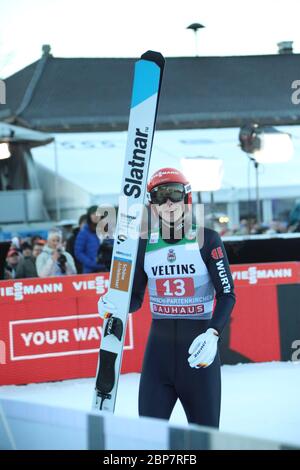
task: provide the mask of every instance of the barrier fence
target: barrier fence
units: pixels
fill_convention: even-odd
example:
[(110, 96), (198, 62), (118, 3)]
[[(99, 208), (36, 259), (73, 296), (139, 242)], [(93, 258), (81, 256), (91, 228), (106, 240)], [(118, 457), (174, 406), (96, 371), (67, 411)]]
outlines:
[[(0, 402), (0, 450), (125, 450), (156, 450), (156, 455), (146, 454), (143, 462), (137, 459), (139, 463), (184, 463), (177, 460), (173, 453), (163, 461), (159, 456), (161, 450), (295, 450), (300, 448), (297, 444), (283, 443), (214, 430), (211, 428), (193, 425), (186, 427), (175, 426), (166, 421), (149, 418), (141, 418), (137, 419), (115, 416), (109, 413), (88, 413), (84, 411), (14, 400), (5, 399)], [(203, 463), (203, 456), (193, 453), (193, 460), (189, 461), (187, 456), (185, 463)], [(101, 454), (97, 454), (97, 463), (109, 463), (102, 459)], [(110, 454), (111, 461), (115, 454)]]

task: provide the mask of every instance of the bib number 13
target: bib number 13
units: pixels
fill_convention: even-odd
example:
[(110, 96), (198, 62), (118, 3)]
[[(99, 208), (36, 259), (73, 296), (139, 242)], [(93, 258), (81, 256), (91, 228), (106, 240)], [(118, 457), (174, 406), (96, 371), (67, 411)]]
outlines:
[[(174, 296), (172, 295), (179, 296), (184, 296), (185, 294), (185, 284), (183, 279), (177, 279), (172, 281), (174, 282), (171, 284), (171, 281), (169, 280), (165, 281), (163, 285), (165, 288), (165, 290), (164, 295), (167, 296)], [(170, 285), (170, 283), (171, 285), (173, 284), (173, 290), (171, 290)]]
[(173, 296), (177, 297), (190, 296), (194, 295), (194, 284), (192, 278), (171, 278), (163, 280), (156, 280), (157, 286), (157, 290), (160, 296), (167, 297), (173, 297)]

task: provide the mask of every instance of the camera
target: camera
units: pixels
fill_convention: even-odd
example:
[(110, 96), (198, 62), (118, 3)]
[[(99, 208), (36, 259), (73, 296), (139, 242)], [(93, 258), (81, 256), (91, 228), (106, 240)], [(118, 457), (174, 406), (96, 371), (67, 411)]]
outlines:
[(66, 266), (67, 260), (66, 256), (65, 256), (60, 248), (58, 248), (57, 251), (59, 254), (59, 256), (57, 260), (57, 263), (60, 268), (62, 272), (62, 274), (65, 274), (66, 272)]

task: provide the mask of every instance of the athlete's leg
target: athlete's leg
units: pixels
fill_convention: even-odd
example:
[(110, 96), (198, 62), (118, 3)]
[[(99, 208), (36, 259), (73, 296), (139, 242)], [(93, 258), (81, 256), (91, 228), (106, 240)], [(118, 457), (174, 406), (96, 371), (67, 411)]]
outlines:
[(159, 379), (147, 371), (141, 376), (139, 391), (139, 416), (145, 416), (169, 420), (177, 399), (177, 395), (173, 386), (160, 383)]
[(219, 428), (221, 393), (221, 385), (220, 362), (219, 355), (217, 355), (213, 363), (208, 368), (193, 369), (187, 364), (186, 369), (182, 375), (183, 379), (177, 390), (181, 402), (185, 411), (188, 422), (206, 426)]
[(169, 419), (178, 397), (174, 385), (174, 373), (175, 369), (174, 362), (174, 335), (173, 337), (174, 327), (173, 322), (169, 320), (154, 320), (152, 323), (144, 358), (139, 390), (139, 415), (164, 419)]

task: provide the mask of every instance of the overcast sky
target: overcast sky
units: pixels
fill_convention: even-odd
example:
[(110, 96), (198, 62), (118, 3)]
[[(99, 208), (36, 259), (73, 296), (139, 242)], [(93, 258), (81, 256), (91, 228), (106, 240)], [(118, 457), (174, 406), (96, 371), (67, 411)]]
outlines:
[(185, 29), (191, 22), (199, 22), (207, 27), (199, 32), (199, 55), (225, 55), (270, 54), (277, 52), (277, 42), (285, 40), (294, 40), (294, 51), (300, 53), (300, 0), (292, 0), (133, 0), (0, 0), (0, 76), (5, 77), (34, 61), (40, 57), (42, 44), (51, 44), (53, 56), (60, 57), (137, 57), (147, 49), (158, 50), (166, 56), (184, 56), (195, 55), (195, 47), (194, 32)]

